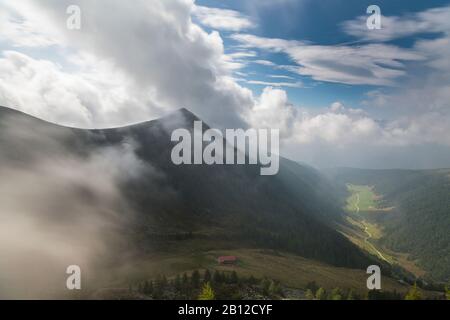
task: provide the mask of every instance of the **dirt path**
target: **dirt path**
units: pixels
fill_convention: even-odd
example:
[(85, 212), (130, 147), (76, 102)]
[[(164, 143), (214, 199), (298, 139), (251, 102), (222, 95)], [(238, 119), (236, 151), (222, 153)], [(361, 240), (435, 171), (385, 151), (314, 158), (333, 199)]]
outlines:
[[(369, 239), (373, 238), (371, 233), (368, 230), (368, 228), (364, 220), (363, 219), (361, 223), (364, 228), (364, 231), (368, 236), (369, 237), (365, 237), (364, 241), (377, 253), (380, 258), (389, 263), (389, 262), (383, 255), (369, 240)], [(357, 194), (357, 199), (355, 203), (356, 211), (359, 215), (360, 210), (359, 206), (360, 198), (359, 194)]]

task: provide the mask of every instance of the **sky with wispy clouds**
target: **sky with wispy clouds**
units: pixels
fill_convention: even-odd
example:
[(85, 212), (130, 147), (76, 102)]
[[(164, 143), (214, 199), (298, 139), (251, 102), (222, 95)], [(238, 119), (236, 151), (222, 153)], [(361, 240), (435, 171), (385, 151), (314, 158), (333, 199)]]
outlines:
[[(11, 107), (60, 124), (87, 128), (118, 126), (156, 118), (181, 107), (188, 108), (213, 126), (221, 128), (277, 128), (281, 130), (282, 155), (318, 166), (347, 166), (381, 168), (425, 168), (450, 167), (450, 1), (432, 0), (383, 0), (375, 2), (363, 0), (333, 0), (325, 1), (303, 0), (128, 0), (26, 0), (16, 1), (0, 0), (0, 105)], [(376, 3), (382, 10), (381, 30), (368, 30), (366, 8)], [(66, 29), (67, 7), (74, 4), (81, 8), (81, 30)]]

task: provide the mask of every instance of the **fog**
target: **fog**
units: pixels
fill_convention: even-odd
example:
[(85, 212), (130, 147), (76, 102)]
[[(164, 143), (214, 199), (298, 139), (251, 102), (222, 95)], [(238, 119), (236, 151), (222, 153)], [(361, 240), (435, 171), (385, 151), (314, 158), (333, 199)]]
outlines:
[(66, 268), (70, 265), (80, 265), (82, 273), (82, 288), (86, 290), (98, 285), (105, 276), (104, 270), (113, 264), (121, 264), (132, 252), (126, 237), (127, 226), (133, 221), (134, 213), (122, 194), (119, 187), (125, 180), (137, 177), (144, 171), (152, 169), (137, 158), (134, 152), (136, 147), (134, 141), (128, 141), (116, 147), (97, 148), (91, 151), (69, 152), (76, 140), (71, 130), (42, 123), (36, 126), (36, 122), (21, 118), (0, 117), (0, 299), (33, 298), (66, 298), (72, 294), (66, 288)]

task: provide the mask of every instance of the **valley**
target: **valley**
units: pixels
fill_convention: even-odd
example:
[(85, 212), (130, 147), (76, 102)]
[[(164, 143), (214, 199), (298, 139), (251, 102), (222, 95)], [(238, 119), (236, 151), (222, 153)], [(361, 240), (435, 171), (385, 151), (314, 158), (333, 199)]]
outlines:
[(379, 226), (373, 223), (368, 222), (366, 217), (364, 216), (364, 212), (371, 211), (376, 211), (380, 209), (377, 208), (376, 199), (377, 197), (373, 190), (370, 186), (363, 186), (347, 185), (350, 195), (347, 201), (347, 205), (346, 209), (350, 215), (347, 218), (350, 223), (355, 226), (359, 226), (361, 230), (366, 234), (364, 235), (360, 235), (364, 242), (361, 247), (365, 249), (371, 253), (376, 255), (383, 260), (391, 264), (392, 264), (392, 258), (386, 258), (386, 253), (383, 254), (372, 242), (373, 241), (382, 238), (382, 230), (380, 230)]
[(400, 266), (416, 277), (423, 277), (427, 273), (418, 265), (416, 261), (410, 259), (408, 253), (395, 251), (386, 247), (381, 244), (384, 235), (383, 231), (383, 227), (376, 219), (376, 214), (387, 214), (395, 208), (383, 208), (381, 205), (382, 201), (382, 197), (376, 194), (373, 187), (365, 185), (362, 186), (349, 184), (347, 186), (349, 193), (347, 201), (346, 211), (348, 214), (346, 218), (348, 223), (353, 227), (352, 232), (344, 231), (344, 233), (353, 242), (371, 254), (377, 256), (390, 265), (396, 265)]
[(448, 232), (450, 225), (448, 210), (450, 206), (450, 185), (448, 177), (449, 170), (371, 170), (344, 168), (329, 170), (327, 174), (339, 186), (341, 198), (345, 203), (347, 221), (352, 227), (345, 226), (341, 228), (342, 232), (354, 243), (381, 258), (381, 254), (392, 266), (398, 265), (417, 277), (426, 281), (445, 283), (449, 280), (448, 262), (450, 258)]

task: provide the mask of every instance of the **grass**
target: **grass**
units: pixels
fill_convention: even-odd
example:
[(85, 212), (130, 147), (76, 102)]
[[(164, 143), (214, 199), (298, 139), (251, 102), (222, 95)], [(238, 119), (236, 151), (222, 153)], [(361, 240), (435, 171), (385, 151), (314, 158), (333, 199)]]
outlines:
[[(351, 242), (373, 255), (379, 256), (375, 249), (379, 250), (389, 263), (399, 265), (417, 276), (424, 276), (425, 272), (413, 261), (408, 260), (408, 255), (404, 253), (396, 252), (380, 246), (374, 246), (374, 240), (382, 239), (383, 233), (382, 228), (371, 220), (368, 212), (388, 212), (393, 208), (381, 208), (378, 202), (379, 196), (375, 194), (373, 187), (365, 185), (356, 185), (348, 184), (347, 186), (350, 193), (351, 193), (347, 200), (346, 210), (349, 214), (346, 218), (349, 226), (342, 226), (341, 231)], [(367, 232), (372, 236), (369, 239)]]
[(365, 185), (356, 185), (348, 184), (347, 187), (350, 193), (351, 193), (347, 200), (346, 211), (351, 214), (347, 217), (347, 221), (352, 228), (352, 233), (347, 228), (343, 233), (354, 243), (371, 254), (389, 262), (392, 263), (392, 258), (379, 248), (374, 245), (373, 241), (381, 238), (383, 233), (379, 225), (373, 223), (367, 219), (367, 212), (378, 210), (377, 205), (377, 201), (380, 197), (376, 195), (372, 187)]
[(373, 190), (373, 187), (367, 186), (361, 186), (349, 184), (347, 189), (351, 192), (351, 196), (347, 200), (347, 211), (353, 212), (375, 210), (377, 209), (377, 205), (376, 201), (377, 197)]
[[(269, 278), (280, 281), (283, 286), (294, 289), (304, 290), (308, 283), (314, 281), (320, 286), (328, 290), (338, 287), (346, 290), (351, 289), (363, 296), (367, 292), (366, 281), (368, 276), (364, 270), (340, 268), (291, 254), (270, 250), (243, 248), (239, 248), (238, 244), (210, 242), (198, 239), (193, 239), (170, 245), (162, 250), (148, 254), (125, 265), (116, 266), (115, 272), (108, 272), (107, 291), (116, 288), (125, 288), (131, 283), (136, 283), (155, 278), (163, 274), (170, 279), (185, 272), (190, 273), (197, 269), (202, 272), (206, 269), (226, 271), (236, 271), (239, 277)], [(359, 213), (363, 210), (375, 210), (377, 198), (372, 188), (368, 186), (360, 186), (348, 185), (352, 193), (348, 200), (347, 207), (350, 213), (347, 218), (350, 223), (346, 226), (342, 226), (343, 232), (351, 241), (375, 255), (372, 246), (365, 241), (367, 235), (364, 231), (365, 225), (374, 238), (382, 237), (382, 231), (377, 225), (366, 222)], [(403, 284), (394, 279), (382, 275), (382, 289), (389, 291), (397, 291), (403, 293), (409, 290), (409, 286)], [(238, 263), (233, 266), (222, 266), (217, 264), (217, 257), (224, 255), (233, 255), (238, 257)], [(390, 258), (384, 249), (382, 254)], [(110, 282), (113, 278), (117, 282)], [(424, 296), (433, 294), (429, 293)]]
[[(119, 274), (125, 273), (130, 276), (128, 283), (138, 282), (147, 279), (155, 279), (158, 275), (165, 274), (169, 279), (184, 272), (190, 273), (196, 269), (201, 271), (205, 270), (236, 271), (239, 277), (248, 277), (253, 276), (260, 279), (265, 277), (279, 281), (286, 287), (294, 289), (305, 289), (308, 283), (314, 281), (320, 286), (328, 290), (338, 287), (344, 289), (352, 289), (363, 296), (367, 292), (366, 281), (368, 276), (364, 270), (334, 267), (317, 261), (308, 259), (295, 255), (271, 250), (257, 249), (232, 249), (228, 250), (215, 250), (190, 254), (167, 254), (155, 255), (137, 262), (132, 266), (127, 266), (115, 271)], [(386, 277), (382, 277), (383, 290), (405, 292), (410, 288), (393, 279)], [(231, 266), (223, 266), (217, 264), (217, 257), (223, 255), (235, 255), (238, 259), (238, 264)], [(117, 283), (115, 288), (127, 285)]]
[[(366, 227), (373, 237), (373, 239), (378, 239), (382, 236), (382, 232), (377, 225), (368, 223), (355, 217), (347, 216), (346, 220), (350, 226), (341, 226), (340, 230), (343, 235), (347, 237), (350, 241), (362, 249), (366, 251), (375, 256), (379, 256), (378, 254), (372, 245), (366, 241), (368, 234), (364, 231)], [(383, 249), (383, 256), (391, 262), (390, 256), (385, 254)]]

